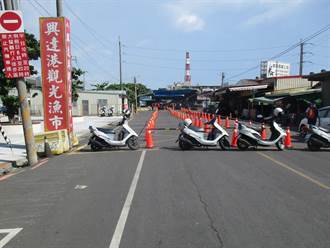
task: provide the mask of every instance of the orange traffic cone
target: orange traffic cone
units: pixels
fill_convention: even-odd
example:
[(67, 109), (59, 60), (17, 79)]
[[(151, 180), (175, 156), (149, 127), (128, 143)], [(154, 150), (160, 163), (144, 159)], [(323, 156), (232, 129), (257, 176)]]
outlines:
[(286, 148), (290, 148), (294, 147), (292, 145), (291, 138), (291, 134), (290, 129), (288, 126), (286, 130), (286, 135), (284, 143), (285, 147)]
[(198, 127), (201, 128), (203, 128), (203, 124), (202, 119), (199, 119), (199, 123)]
[(218, 119), (218, 123), (221, 127), (222, 123), (221, 116), (219, 114)]
[(230, 128), (230, 125), (228, 115), (225, 120), (225, 128)]
[(266, 129), (264, 123), (263, 123), (261, 127), (261, 134), (262, 140), (266, 140), (267, 138)]
[(194, 118), (194, 126), (197, 127), (198, 127), (199, 122), (197, 118)]
[(232, 136), (231, 146), (233, 147), (237, 147), (238, 133), (238, 131), (236, 127), (235, 126)]
[(149, 149), (154, 147), (152, 135), (152, 131), (149, 129), (147, 129), (145, 135), (146, 144), (146, 148), (148, 148)]
[(210, 129), (209, 131), (209, 125), (205, 123), (204, 126), (204, 131), (207, 133), (209, 133)]

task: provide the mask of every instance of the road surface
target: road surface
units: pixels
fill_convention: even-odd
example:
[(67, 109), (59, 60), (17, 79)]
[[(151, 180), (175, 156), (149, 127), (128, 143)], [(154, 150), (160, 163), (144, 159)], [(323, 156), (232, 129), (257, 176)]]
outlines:
[[(311, 152), (301, 149), (280, 152), (275, 149), (262, 149), (258, 151), (222, 151), (218, 149), (197, 149), (189, 151), (180, 151), (175, 141), (178, 135), (177, 131), (159, 131), (154, 133), (155, 149), (132, 151), (125, 149), (96, 152), (90, 152), (88, 148), (53, 158), (41, 166), (25, 169), (0, 181), (0, 248), (46, 247), (51, 248), (142, 248), (153, 247), (184, 248), (249, 247), (254, 248), (269, 247), (330, 248), (330, 151)], [(160, 111), (157, 127), (176, 127), (179, 122), (164, 111)], [(131, 122), (132, 127), (139, 132), (143, 127), (151, 112), (144, 112), (136, 116)]]

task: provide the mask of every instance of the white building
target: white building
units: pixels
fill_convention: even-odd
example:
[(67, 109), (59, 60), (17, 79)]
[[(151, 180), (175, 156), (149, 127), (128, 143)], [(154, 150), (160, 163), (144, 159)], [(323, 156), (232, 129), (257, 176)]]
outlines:
[[(128, 103), (126, 95), (126, 91), (115, 90), (107, 91), (95, 91), (92, 90), (88, 91), (82, 91), (78, 92), (79, 96), (77, 102), (73, 102), (73, 116), (77, 116), (98, 115), (100, 107), (105, 106), (114, 108), (114, 114), (121, 114), (122, 110), (122, 97), (124, 97), (124, 104), (126, 107)], [(41, 89), (31, 89), (28, 95), (28, 99), (30, 104), (31, 115), (38, 116), (43, 116), (43, 97)], [(9, 94), (12, 95), (17, 95), (17, 89), (12, 89)]]

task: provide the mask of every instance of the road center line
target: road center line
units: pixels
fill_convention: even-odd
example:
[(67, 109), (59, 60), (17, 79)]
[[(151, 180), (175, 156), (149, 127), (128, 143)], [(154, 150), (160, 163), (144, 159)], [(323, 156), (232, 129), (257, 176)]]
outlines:
[(261, 152), (256, 152), (260, 155), (270, 160), (280, 166), (302, 177), (311, 182), (324, 189), (330, 190), (330, 186), (328, 186), (311, 177), (289, 166)]
[(128, 192), (127, 196), (120, 215), (119, 219), (117, 223), (116, 228), (111, 241), (109, 248), (119, 248), (120, 243), (127, 219), (130, 209), (134, 195), (137, 185), (142, 168), (146, 152), (146, 150), (143, 150), (140, 157), (135, 173)]

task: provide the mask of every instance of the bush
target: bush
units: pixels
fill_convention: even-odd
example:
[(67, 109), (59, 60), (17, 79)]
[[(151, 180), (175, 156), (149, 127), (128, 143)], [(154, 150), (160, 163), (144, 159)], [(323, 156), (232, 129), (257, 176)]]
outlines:
[(6, 96), (2, 96), (1, 99), (3, 103), (3, 104), (6, 108), (6, 113), (10, 122), (13, 122), (14, 120), (15, 115), (19, 114), (18, 113), (19, 107), (19, 100), (17, 96), (11, 96), (13, 95), (8, 96), (8, 95)]

